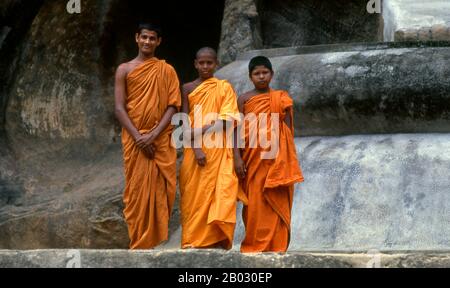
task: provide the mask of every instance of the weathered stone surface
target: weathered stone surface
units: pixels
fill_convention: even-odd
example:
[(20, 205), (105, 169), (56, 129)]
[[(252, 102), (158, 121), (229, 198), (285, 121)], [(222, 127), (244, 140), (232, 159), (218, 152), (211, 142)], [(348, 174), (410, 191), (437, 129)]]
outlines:
[(423, 1), (417, 0), (383, 0), (383, 16), (385, 20), (384, 31), (384, 41), (423, 41), (436, 40), (441, 41), (443, 40), (448, 41), (450, 37), (449, 35), (450, 21), (450, 2), (446, 1), (436, 0)]
[[(126, 248), (129, 243), (125, 224), (123, 220), (121, 200), (123, 181), (120, 146), (116, 144), (119, 131), (113, 117), (113, 72), (104, 68), (101, 41), (109, 11), (114, 3), (110, 1), (86, 1), (82, 4), (92, 8), (83, 10), (83, 15), (66, 13), (66, 1), (36, 1), (32, 4), (27, 1), (14, 1), (8, 6), (7, 21), (12, 28), (1, 49), (2, 59), (7, 59), (6, 64), (2, 60), (2, 71), (8, 72), (0, 76), (8, 80), (2, 88), (2, 103), (8, 103), (6, 110), (1, 106), (0, 153), (0, 247), (7, 248), (27, 249), (47, 247), (67, 248), (74, 247), (98, 248), (113, 247)], [(28, 26), (19, 22), (29, 18)], [(19, 44), (12, 49), (12, 43)], [(2, 121), (6, 118), (5, 128)]]
[[(128, 248), (128, 236), (122, 213), (122, 193), (123, 181), (120, 148), (112, 146), (105, 152), (100, 152), (96, 155), (80, 151), (69, 151), (62, 149), (55, 151), (54, 158), (42, 147), (28, 150), (32, 152), (28, 158), (16, 163), (22, 182), (19, 198), (14, 200), (17, 192), (9, 186), (5, 186), (9, 201), (3, 201), (0, 211), (0, 247), (4, 248), (25, 249), (34, 249), (46, 247), (65, 248), (79, 247), (92, 248)], [(13, 183), (10, 178), (9, 185)]]
[(341, 137), (308, 137), (296, 139), (301, 165), (304, 171), (305, 182), (297, 185), (293, 209), (292, 234), (290, 250), (339, 251), (367, 251), (371, 249), (382, 251), (415, 250), (448, 250), (450, 235), (450, 197), (449, 193), (450, 181), (447, 176), (450, 172), (450, 134), (398, 134), (396, 135), (364, 135)]
[(372, 254), (362, 253), (358, 254), (330, 253), (296, 253), (276, 254), (272, 253), (244, 254), (232, 251), (226, 252), (218, 250), (143, 251), (107, 250), (44, 250), (26, 251), (0, 250), (0, 268), (257, 268), (372, 268), (404, 268), (439, 267), (446, 268), (450, 267), (450, 257), (448, 253), (425, 252), (382, 254)]
[(222, 22), (222, 26), (221, 39), (218, 54), (219, 59), (221, 64), (224, 65), (233, 62), (237, 54), (242, 52), (262, 48), (262, 39), (260, 23), (260, 17), (256, 5), (255, 0), (226, 0), (225, 3), (224, 16)]
[(260, 2), (259, 8), (261, 17), (261, 22), (264, 48), (287, 47), (295, 46), (353, 42), (374, 42), (382, 40), (382, 19), (379, 14), (369, 14), (366, 8), (367, 2), (356, 0), (332, 1), (319, 1), (315, 0), (299, 1), (277, 1), (265, 0)]
[[(46, 151), (44, 147), (27, 147), (30, 154), (28, 158), (16, 163), (17, 167), (11, 166), (21, 172), (13, 175), (20, 175), (19, 190), (12, 190), (11, 183), (17, 183), (8, 179), (5, 186), (0, 185), (2, 195), (0, 204), (0, 247), (4, 249), (78, 248), (127, 248), (129, 243), (127, 229), (122, 212), (123, 208), (122, 195), (124, 184), (122, 157), (120, 146), (116, 144), (104, 147), (104, 151), (91, 152), (84, 149), (62, 149), (55, 151)], [(180, 220), (179, 201), (177, 198), (168, 231), (172, 236), (179, 227)]]
[(450, 132), (450, 84), (447, 80), (450, 76), (450, 45), (444, 41), (440, 47), (427, 47), (426, 43), (416, 46), (400, 46), (392, 44), (341, 46), (345, 48), (340, 50), (340, 45), (253, 51), (245, 53), (236, 61), (219, 70), (216, 75), (231, 82), (239, 94), (254, 88), (248, 78), (248, 60), (255, 55), (265, 55), (270, 56), (274, 66), (275, 74), (272, 84), (272, 88), (288, 90), (295, 102), (295, 112), (296, 132), (298, 136), (363, 134), (378, 133), (401, 133)]
[(0, 163), (1, 161), (0, 170), (0, 208), (6, 205), (16, 205), (20, 204), (20, 199), (23, 195), (24, 191), (22, 183), (20, 179), (18, 171), (17, 166), (12, 155), (12, 151), (5, 145), (3, 137), (0, 140)]
[(9, 138), (13, 145), (21, 135), (33, 136), (46, 139), (96, 139), (105, 143), (111, 143), (115, 134), (114, 127), (111, 123), (113, 99), (110, 89), (104, 89), (103, 83), (100, 50), (99, 45), (91, 45), (99, 42), (103, 33), (103, 23), (107, 15), (109, 6), (108, 1), (88, 1), (84, 4), (92, 9), (85, 9), (82, 15), (66, 13), (66, 2), (47, 1), (41, 8), (33, 23), (25, 41), (23, 52), (20, 57), (18, 68), (15, 73), (21, 76), (15, 78), (12, 84), (6, 116), (6, 130), (10, 131)]
[(24, 46), (23, 41), (32, 21), (37, 13), (43, 2), (43, 0), (32, 1), (10, 0), (0, 2), (0, 90), (0, 136), (3, 135), (4, 130), (6, 105), (8, 101), (8, 95), (12, 80), (18, 75), (15, 74), (18, 64), (18, 59)]

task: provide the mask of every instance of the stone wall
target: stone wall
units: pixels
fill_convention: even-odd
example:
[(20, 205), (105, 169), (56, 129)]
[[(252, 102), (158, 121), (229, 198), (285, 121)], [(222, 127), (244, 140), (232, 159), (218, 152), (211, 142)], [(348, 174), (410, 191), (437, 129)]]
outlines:
[(2, 2), (2, 9), (6, 25), (11, 28), (1, 47), (2, 61), (2, 72), (1, 109), (2, 128), (0, 146), (0, 247), (27, 249), (47, 247), (119, 247), (126, 248), (128, 243), (126, 228), (121, 211), (123, 206), (121, 200), (123, 181), (120, 146), (118, 142), (119, 129), (113, 114), (113, 92), (114, 70), (105, 66), (105, 58), (102, 49), (106, 40), (104, 36), (116, 1), (83, 1), (83, 5), (93, 9), (84, 9), (82, 15), (66, 13), (66, 1), (50, 1), (18, 1)]

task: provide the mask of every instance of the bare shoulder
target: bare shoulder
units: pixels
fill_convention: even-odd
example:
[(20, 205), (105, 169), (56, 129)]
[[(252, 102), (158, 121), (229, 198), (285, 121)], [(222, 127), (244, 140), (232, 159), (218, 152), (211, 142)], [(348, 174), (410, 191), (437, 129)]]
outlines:
[(134, 63), (132, 59), (132, 61), (123, 63), (119, 65), (116, 71), (116, 74), (121, 76), (125, 76), (131, 71), (139, 64), (135, 62)]
[(243, 105), (251, 98), (258, 94), (253, 90), (249, 91), (248, 91), (242, 94), (238, 97), (238, 104)]
[(119, 65), (116, 70), (116, 75), (126, 75), (128, 72), (128, 63), (123, 63)]
[(193, 80), (192, 82), (190, 82), (183, 84), (182, 89), (184, 95), (188, 95), (193, 91), (194, 91), (197, 85), (196, 84)]

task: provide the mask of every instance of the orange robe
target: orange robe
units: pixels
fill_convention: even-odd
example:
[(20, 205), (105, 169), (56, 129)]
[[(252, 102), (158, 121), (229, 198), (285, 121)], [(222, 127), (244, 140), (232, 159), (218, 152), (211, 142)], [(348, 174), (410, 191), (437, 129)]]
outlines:
[[(170, 144), (172, 128), (170, 124), (154, 142), (156, 149), (155, 158), (151, 160), (145, 156), (141, 149), (136, 146), (133, 138), (124, 128), (122, 132), (122, 139), (125, 171), (124, 214), (128, 227), (131, 249), (149, 249), (168, 239), (168, 224), (174, 202), (176, 190), (176, 150)], [(126, 106), (128, 115), (135, 126), (141, 133), (148, 132), (157, 125), (169, 106), (180, 107), (181, 99), (178, 77), (173, 67), (161, 60), (153, 58), (141, 64), (127, 75), (127, 93)]]
[[(184, 149), (184, 157), (180, 171), (181, 208), (182, 224), (182, 248), (201, 248), (221, 246), (226, 249), (231, 249), (236, 219), (236, 208), (238, 188), (238, 179), (234, 171), (232, 145), (227, 148), (225, 135), (223, 141), (224, 148), (207, 148), (203, 146), (202, 149), (206, 155), (207, 164), (201, 168), (197, 163), (193, 150), (189, 148)], [(234, 120), (239, 121), (239, 111), (237, 105), (237, 96), (228, 82), (214, 78), (210, 78), (198, 86), (193, 92), (188, 95), (190, 110), (190, 119), (193, 126), (198, 128), (211, 123), (205, 117), (207, 113), (217, 113), (217, 119), (230, 121)], [(202, 123), (194, 123), (194, 105), (200, 105), (203, 117)]]
[[(261, 113), (269, 114), (267, 127), (269, 138), (272, 137), (270, 130), (270, 113), (279, 113), (279, 146), (278, 153), (275, 159), (261, 159), (261, 152), (270, 150), (270, 148), (261, 148), (258, 141), (258, 148), (248, 148), (250, 127), (246, 120), (244, 124), (246, 147), (243, 151), (242, 157), (247, 167), (247, 175), (242, 183), (242, 187), (248, 199), (248, 205), (244, 206), (243, 217), (246, 233), (245, 238), (241, 245), (241, 252), (262, 252), (266, 251), (283, 252), (289, 247), (290, 234), (291, 212), (293, 200), (294, 183), (303, 181), (303, 176), (297, 159), (296, 150), (293, 138), (293, 115), (292, 111), (293, 101), (285, 91), (277, 91), (271, 90), (270, 93), (261, 94), (251, 97), (244, 105), (244, 114), (253, 113), (257, 116)], [(285, 110), (291, 106), (291, 129), (287, 126), (284, 120), (287, 114)]]

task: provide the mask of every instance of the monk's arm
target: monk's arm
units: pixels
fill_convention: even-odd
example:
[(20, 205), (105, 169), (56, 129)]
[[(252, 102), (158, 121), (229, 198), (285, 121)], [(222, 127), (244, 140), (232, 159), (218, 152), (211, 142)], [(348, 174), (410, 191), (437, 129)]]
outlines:
[(188, 101), (189, 87), (188, 89), (187, 85), (183, 85), (182, 90), (182, 112), (188, 115), (189, 113), (189, 99)]
[(288, 107), (290, 108), (287, 108), (285, 112), (286, 112), (286, 116), (285, 116), (284, 120), (287, 126), (291, 129), (292, 129), (291, 115), (291, 111), (292, 107)]
[(162, 118), (161, 118), (160, 122), (158, 126), (155, 130), (158, 136), (167, 128), (171, 121), (173, 116), (177, 111), (177, 108), (174, 106), (169, 106), (166, 111)]
[[(190, 85), (185, 84), (182, 88), (182, 112), (187, 114), (188, 116), (189, 114), (189, 101), (188, 96), (190, 93), (192, 89), (193, 88), (188, 86)], [(206, 165), (206, 155), (201, 148), (191, 148), (194, 152), (195, 157), (197, 161), (198, 165), (202, 167)], [(194, 138), (192, 136), (191, 141), (193, 142)], [(194, 147), (194, 145), (191, 146)], [(191, 131), (193, 130), (192, 128)]]
[[(238, 127), (235, 127), (233, 132), (234, 134), (233, 141), (233, 151), (234, 165), (235, 171), (237, 175), (240, 179), (244, 179), (246, 174), (246, 169), (244, 161), (243, 161), (241, 156), (240, 149), (238, 146), (238, 136), (239, 138), (238, 131)], [(243, 113), (243, 108), (242, 97), (239, 97), (237, 103), (238, 101), (238, 107), (240, 112)]]
[(130, 119), (128, 114), (126, 110), (126, 79), (126, 75), (127, 73), (125, 67), (122, 65), (117, 68), (115, 79), (115, 115), (120, 123), (127, 131), (133, 138), (136, 141), (141, 135)]

